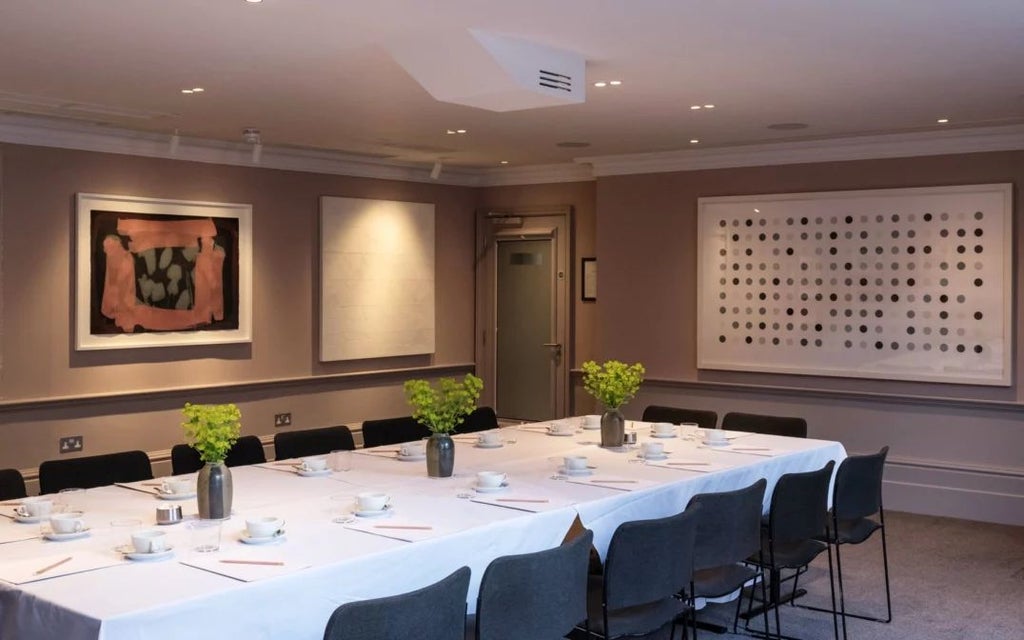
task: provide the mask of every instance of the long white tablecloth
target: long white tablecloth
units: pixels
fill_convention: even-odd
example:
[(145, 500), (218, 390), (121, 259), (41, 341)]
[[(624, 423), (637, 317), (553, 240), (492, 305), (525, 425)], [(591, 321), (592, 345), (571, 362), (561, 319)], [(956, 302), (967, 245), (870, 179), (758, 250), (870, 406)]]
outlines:
[[(408, 462), (370, 449), (352, 453), (353, 469), (318, 478), (300, 477), (286, 467), (272, 464), (233, 468), (235, 514), (224, 523), (221, 551), (203, 554), (189, 551), (190, 534), (184, 523), (162, 527), (175, 551), (172, 558), (158, 562), (125, 561), (113, 548), (126, 540), (116, 539), (110, 522), (130, 516), (155, 527), (155, 508), (164, 502), (142, 483), (89, 489), (82, 501), (91, 535), (74, 541), (18, 540), (40, 526), (14, 522), (12, 507), (0, 507), (0, 638), (35, 640), (178, 640), (182, 638), (319, 639), (331, 611), (345, 602), (400, 593), (430, 584), (463, 564), (472, 568), (469, 608), (473, 611), (480, 578), (489, 562), (499, 556), (549, 548), (559, 544), (576, 517), (595, 533), (595, 545), (602, 556), (616, 527), (624, 521), (676, 514), (697, 493), (735, 489), (767, 477), (766, 505), (776, 480), (784, 473), (815, 469), (846, 456), (841, 443), (750, 434), (737, 439), (728, 449), (703, 448), (696, 440), (664, 439), (670, 462), (705, 463), (691, 466), (637, 461), (637, 449), (608, 450), (598, 447), (599, 431), (580, 431), (569, 437), (546, 435), (534, 425), (501, 429), (503, 448), (477, 448), (467, 436), (457, 438), (455, 476), (445, 479), (427, 478), (424, 461)], [(14, 585), (15, 564), (37, 558), (40, 567), (76, 554), (94, 559), (108, 558), (101, 568), (67, 575), (48, 572), (35, 581)], [(272, 545), (248, 546), (239, 542), (247, 516), (276, 515), (286, 519), (284, 539)], [(336, 523), (350, 515), (356, 493), (369, 490), (387, 491), (392, 497), (393, 513), (385, 519)], [(477, 470), (496, 470), (509, 473), (508, 490), (484, 495), (472, 489)], [(593, 475), (568, 480), (557, 472), (563, 455), (588, 455)], [(223, 559), (283, 561), (283, 566), (224, 564)], [(375, 529), (373, 523), (432, 527), (428, 530)], [(647, 424), (636, 422), (640, 443), (651, 439)], [(196, 513), (195, 499), (182, 501), (186, 515)], [(548, 502), (500, 502), (497, 498)], [(735, 451), (741, 447), (768, 451)]]

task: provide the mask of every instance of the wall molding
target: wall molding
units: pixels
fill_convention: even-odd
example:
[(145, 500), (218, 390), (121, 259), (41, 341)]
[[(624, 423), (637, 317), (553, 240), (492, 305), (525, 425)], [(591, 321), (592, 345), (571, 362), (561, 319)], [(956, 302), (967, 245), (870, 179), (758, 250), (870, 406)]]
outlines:
[(54, 409), (63, 407), (110, 404), (143, 400), (194, 399), (199, 395), (220, 394), (226, 391), (237, 392), (271, 391), (280, 392), (312, 386), (335, 386), (358, 382), (403, 379), (413, 375), (440, 376), (475, 371), (475, 363), (452, 363), (447, 364), (318, 375), (233, 382), (213, 385), (182, 386), (169, 389), (147, 389), (116, 393), (85, 394), (53, 397), (0, 401), (0, 414)]
[(182, 136), (173, 154), (169, 134), (137, 131), (72, 120), (0, 113), (0, 142), (237, 166), (473, 187), (521, 185), (589, 181), (605, 176), (758, 166), (1020, 150), (1024, 149), (1024, 124), (970, 128), (947, 128), (920, 132), (778, 142), (645, 153), (578, 157), (566, 163), (495, 167), (467, 167), (445, 164), (437, 180), (430, 178), (432, 163), (403, 161), (390, 158), (317, 149), (264, 145), (259, 163), (253, 162), (252, 146), (247, 144)]

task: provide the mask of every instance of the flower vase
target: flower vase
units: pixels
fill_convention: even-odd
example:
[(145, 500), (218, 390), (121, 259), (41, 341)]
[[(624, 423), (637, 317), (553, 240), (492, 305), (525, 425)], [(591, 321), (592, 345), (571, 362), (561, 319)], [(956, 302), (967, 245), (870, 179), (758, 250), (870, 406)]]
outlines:
[(197, 485), (198, 514), (200, 519), (227, 519), (231, 514), (233, 490), (230, 469), (222, 462), (207, 462), (198, 474)]
[(607, 408), (601, 418), (601, 446), (606, 448), (615, 447), (621, 447), (624, 441), (625, 427), (625, 420), (618, 408)]
[(443, 433), (434, 433), (429, 437), (426, 447), (426, 457), (428, 476), (441, 478), (452, 476), (454, 464), (454, 443), (449, 434)]

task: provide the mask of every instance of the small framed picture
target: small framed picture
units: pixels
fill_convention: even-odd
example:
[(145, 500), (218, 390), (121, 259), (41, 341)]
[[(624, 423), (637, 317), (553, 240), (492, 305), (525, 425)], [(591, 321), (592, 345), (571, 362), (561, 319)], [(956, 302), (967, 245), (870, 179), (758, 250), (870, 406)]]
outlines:
[(596, 258), (591, 257), (581, 259), (581, 297), (582, 301), (597, 301), (597, 265)]

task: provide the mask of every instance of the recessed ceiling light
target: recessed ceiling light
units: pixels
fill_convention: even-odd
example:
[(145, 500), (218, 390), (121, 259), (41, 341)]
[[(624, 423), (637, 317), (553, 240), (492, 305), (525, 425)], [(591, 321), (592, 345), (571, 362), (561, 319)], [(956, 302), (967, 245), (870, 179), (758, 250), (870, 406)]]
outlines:
[(702, 106), (706, 109), (714, 109), (716, 105), (712, 104), (706, 104)]
[(256, 4), (260, 3), (264, 0), (245, 0), (247, 3)]
[(700, 105), (691, 105), (690, 108), (692, 110), (699, 110), (703, 107)]
[(182, 89), (181, 92), (183, 94), (193, 94), (195, 90), (191, 89)]
[(601, 81), (593, 83), (595, 87), (597, 87), (601, 88), (607, 86), (607, 83), (602, 81)]
[(194, 87), (192, 90), (193, 93), (201, 93), (205, 91), (205, 89), (201, 87)]
[(695, 144), (699, 143), (699, 139), (691, 139), (689, 140), (690, 144)]
[(612, 86), (620, 86), (622, 85), (622, 81), (618, 80), (613, 80), (608, 83)]
[(760, 213), (760, 210), (758, 208), (754, 208), (754, 212), (756, 213)]
[(465, 129), (457, 129), (456, 132), (458, 134), (463, 134), (467, 133), (467, 130)]
[(457, 132), (454, 130), (449, 129), (445, 132), (449, 135), (453, 135)]
[(944, 124), (948, 123), (950, 119), (946, 118), (941, 118), (937, 120), (937, 123)]
[(501, 166), (502, 165), (506, 165), (509, 164), (509, 161), (505, 160), (500, 161)]

